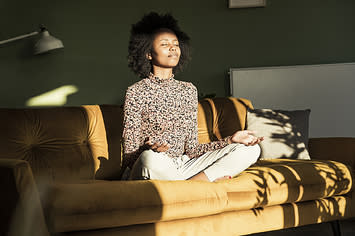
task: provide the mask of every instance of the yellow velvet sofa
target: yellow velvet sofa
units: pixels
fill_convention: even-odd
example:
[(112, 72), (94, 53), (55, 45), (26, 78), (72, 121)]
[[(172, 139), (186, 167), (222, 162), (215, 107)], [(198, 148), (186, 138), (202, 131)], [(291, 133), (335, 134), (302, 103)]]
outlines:
[[(312, 160), (295, 160), (281, 159), (260, 161), (232, 179), (213, 183), (194, 181), (120, 181), (126, 161), (122, 157), (121, 143), (122, 123), (122, 108), (117, 105), (92, 105), (88, 106), (45, 108), (11, 109), (0, 108), (0, 178), (1, 190), (0, 235), (20, 236), (25, 235), (83, 235), (87, 236), (140, 235), (150, 236), (157, 235), (171, 236), (176, 235), (243, 235), (355, 217), (352, 171), (355, 166), (355, 138), (310, 138), (308, 147)], [(224, 97), (199, 101), (198, 117), (199, 141), (206, 142), (222, 138), (245, 128), (247, 107), (252, 108), (251, 102), (246, 99)]]

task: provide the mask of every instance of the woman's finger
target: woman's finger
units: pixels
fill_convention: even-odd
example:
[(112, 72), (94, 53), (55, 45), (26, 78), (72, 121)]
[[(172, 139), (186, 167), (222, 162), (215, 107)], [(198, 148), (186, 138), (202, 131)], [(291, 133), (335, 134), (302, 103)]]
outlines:
[(164, 152), (168, 150), (169, 148), (168, 144), (164, 144), (160, 145), (157, 149), (158, 152)]
[(265, 138), (262, 137), (258, 137), (253, 144), (254, 145), (258, 144)]
[(155, 150), (156, 149), (160, 146), (159, 145), (158, 143), (154, 143), (151, 147), (151, 149)]
[(146, 140), (145, 145), (147, 145), (151, 147), (153, 144), (149, 141), (147, 141)]
[(166, 148), (162, 147), (161, 145), (158, 149), (157, 147), (157, 151), (160, 152), (165, 152), (166, 150)]
[(163, 152), (167, 151), (170, 147), (169, 146), (167, 143), (165, 144), (164, 144), (163, 148)]
[(254, 144), (254, 143), (257, 138), (254, 136), (250, 135), (248, 139), (247, 145), (249, 146)]
[(156, 148), (156, 151), (161, 152), (162, 152), (164, 148), (162, 147), (164, 146), (160, 145)]
[(248, 142), (248, 146), (252, 146), (256, 144), (255, 143), (257, 140), (257, 138), (253, 136), (254, 137), (252, 137), (250, 142)]

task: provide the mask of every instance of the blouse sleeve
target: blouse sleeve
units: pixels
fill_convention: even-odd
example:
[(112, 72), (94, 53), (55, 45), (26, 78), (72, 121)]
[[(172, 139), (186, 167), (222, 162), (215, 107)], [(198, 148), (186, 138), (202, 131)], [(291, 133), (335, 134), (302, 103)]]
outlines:
[(125, 163), (123, 163), (124, 166), (128, 166), (131, 168), (141, 152), (140, 147), (143, 145), (141, 135), (141, 111), (142, 107), (139, 102), (139, 98), (133, 88), (128, 88), (126, 92), (123, 113), (124, 111), (123, 124), (123, 151), (124, 159)]
[(198, 100), (197, 95), (197, 91), (196, 87), (192, 85), (191, 100), (189, 103), (189, 107), (187, 112), (187, 119), (191, 121), (191, 127), (188, 128), (189, 132), (186, 138), (185, 145), (185, 154), (189, 156), (191, 158), (195, 158), (200, 156), (209, 151), (213, 151), (219, 149), (220, 149), (228, 145), (228, 143), (227, 138), (223, 140), (214, 141), (209, 143), (200, 144), (198, 141), (198, 133), (197, 114)]

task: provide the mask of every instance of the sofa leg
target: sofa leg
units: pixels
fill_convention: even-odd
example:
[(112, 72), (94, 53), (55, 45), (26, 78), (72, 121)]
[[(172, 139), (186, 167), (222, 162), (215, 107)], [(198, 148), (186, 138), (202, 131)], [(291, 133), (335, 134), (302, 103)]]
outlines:
[(341, 236), (341, 231), (340, 222), (341, 221), (338, 220), (330, 222), (331, 224), (332, 229), (333, 233), (334, 236)]

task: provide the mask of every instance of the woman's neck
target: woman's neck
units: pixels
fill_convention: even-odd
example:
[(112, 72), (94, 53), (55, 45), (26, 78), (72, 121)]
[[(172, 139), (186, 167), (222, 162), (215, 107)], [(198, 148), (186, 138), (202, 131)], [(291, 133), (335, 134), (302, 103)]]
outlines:
[(153, 64), (153, 74), (155, 77), (159, 77), (161, 79), (166, 79), (171, 78), (173, 74), (172, 72), (172, 68), (167, 68), (155, 67)]

